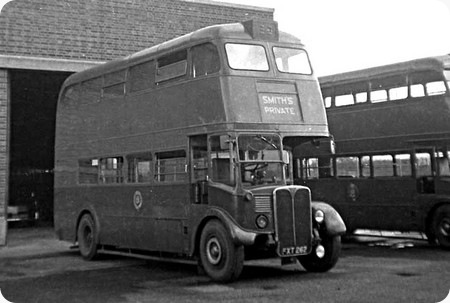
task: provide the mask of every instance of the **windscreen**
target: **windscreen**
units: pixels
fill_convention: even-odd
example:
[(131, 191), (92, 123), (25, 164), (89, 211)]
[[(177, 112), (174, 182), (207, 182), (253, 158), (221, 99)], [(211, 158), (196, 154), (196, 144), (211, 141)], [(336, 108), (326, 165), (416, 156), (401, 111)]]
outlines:
[(283, 181), (283, 166), (281, 148), (281, 142), (280, 137), (273, 135), (241, 135), (238, 140), (239, 158), (241, 166), (241, 177), (244, 186), (248, 186), (264, 184), (281, 184)]
[(310, 64), (306, 51), (302, 49), (289, 48), (279, 47), (274, 47), (273, 50), (277, 67), (280, 72), (300, 74), (312, 74), (312, 70)]
[(229, 66), (234, 69), (241, 70), (269, 71), (269, 66), (265, 50), (263, 46), (259, 45), (240, 44), (232, 43), (227, 43), (225, 46)]

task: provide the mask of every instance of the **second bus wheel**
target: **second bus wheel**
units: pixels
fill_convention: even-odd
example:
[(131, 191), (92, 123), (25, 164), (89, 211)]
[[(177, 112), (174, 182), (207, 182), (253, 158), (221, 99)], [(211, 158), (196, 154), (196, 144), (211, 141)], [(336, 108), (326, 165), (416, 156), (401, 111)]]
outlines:
[(83, 258), (87, 260), (93, 260), (97, 254), (97, 237), (95, 225), (94, 221), (91, 215), (85, 213), (81, 219), (78, 226), (77, 235), (80, 253)]
[(334, 267), (338, 260), (340, 254), (341, 248), (341, 243), (340, 236), (333, 236), (321, 235), (322, 239), (320, 245), (314, 247), (309, 255), (299, 256), (298, 259), (301, 264), (307, 271), (314, 272), (325, 272), (329, 270)]
[(431, 229), (432, 235), (439, 246), (444, 249), (450, 250), (450, 204), (446, 204), (441, 206), (434, 212)]
[(236, 246), (233, 242), (229, 234), (221, 222), (217, 220), (213, 220), (207, 223), (201, 234), (199, 251), (201, 264), (204, 270), (213, 280), (221, 282), (230, 282), (238, 278), (242, 271), (244, 260), (244, 248), (242, 245)]

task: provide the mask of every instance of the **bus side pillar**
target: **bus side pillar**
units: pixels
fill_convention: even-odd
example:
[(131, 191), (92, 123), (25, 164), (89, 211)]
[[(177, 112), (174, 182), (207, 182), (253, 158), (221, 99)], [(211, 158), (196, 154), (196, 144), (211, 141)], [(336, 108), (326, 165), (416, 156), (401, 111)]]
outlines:
[(428, 194), (432, 194), (435, 193), (435, 181), (433, 177), (424, 176), (424, 177), (419, 178), (417, 181), (417, 189), (418, 193)]
[(195, 203), (200, 204), (207, 204), (208, 202), (208, 190), (207, 181), (205, 180), (203, 180), (198, 182), (194, 185), (195, 189)]

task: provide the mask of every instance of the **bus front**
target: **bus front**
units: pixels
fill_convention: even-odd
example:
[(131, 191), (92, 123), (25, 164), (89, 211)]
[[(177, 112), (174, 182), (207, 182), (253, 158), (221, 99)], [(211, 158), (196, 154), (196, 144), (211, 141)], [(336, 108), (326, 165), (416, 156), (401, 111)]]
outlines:
[[(311, 149), (319, 153), (329, 153), (332, 147), (325, 112), (317, 79), (314, 77), (307, 53), (299, 40), (288, 34), (278, 32), (276, 25), (243, 23), (244, 33), (232, 33), (218, 42), (222, 55), (221, 83), (223, 104), (226, 117), (225, 130), (216, 129), (208, 135), (208, 151), (209, 171), (206, 182), (200, 182), (196, 192), (197, 201), (214, 207), (207, 214), (215, 213), (226, 224), (235, 245), (245, 247), (245, 259), (280, 256), (283, 264), (297, 259), (308, 271), (327, 271), (336, 264), (340, 250), (340, 235), (345, 232), (345, 225), (337, 212), (330, 206), (324, 203), (311, 201), (310, 191), (307, 187), (293, 185), (294, 165), (293, 155), (300, 150)], [(213, 275), (215, 269), (219, 268), (222, 253), (220, 241), (200, 243), (201, 260), (208, 274)]]

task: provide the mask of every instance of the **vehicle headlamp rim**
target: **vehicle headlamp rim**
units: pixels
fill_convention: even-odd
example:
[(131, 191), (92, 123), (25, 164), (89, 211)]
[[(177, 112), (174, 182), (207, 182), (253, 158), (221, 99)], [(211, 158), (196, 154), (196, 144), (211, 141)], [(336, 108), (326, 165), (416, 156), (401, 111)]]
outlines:
[(264, 229), (268, 226), (269, 222), (269, 220), (267, 216), (263, 214), (261, 214), (256, 217), (255, 222), (256, 226), (260, 229)]
[(314, 214), (314, 218), (317, 223), (323, 223), (325, 218), (325, 215), (323, 211), (319, 209), (320, 210), (316, 210)]

